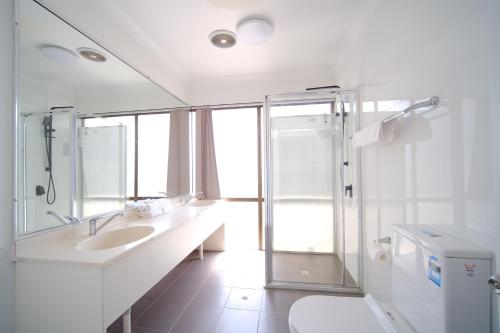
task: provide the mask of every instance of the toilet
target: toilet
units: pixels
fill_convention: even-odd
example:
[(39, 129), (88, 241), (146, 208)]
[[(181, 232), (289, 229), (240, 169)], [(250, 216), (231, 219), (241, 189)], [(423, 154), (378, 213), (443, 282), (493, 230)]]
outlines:
[(319, 296), (307, 296), (295, 302), (290, 309), (289, 320), (290, 333), (429, 333), (487, 333), (491, 331), (490, 314), (490, 292), (487, 282), (490, 275), (492, 254), (485, 250), (451, 236), (447, 233), (425, 225), (395, 225), (393, 229), (392, 268), (392, 303), (379, 303), (371, 294), (363, 297)]

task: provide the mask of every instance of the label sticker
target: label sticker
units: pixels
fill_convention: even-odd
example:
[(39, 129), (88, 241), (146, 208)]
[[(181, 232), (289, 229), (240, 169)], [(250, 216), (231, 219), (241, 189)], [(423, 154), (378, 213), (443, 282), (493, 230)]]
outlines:
[(464, 264), (465, 275), (469, 277), (473, 277), (475, 274), (476, 268), (476, 264)]
[(437, 286), (441, 287), (441, 268), (437, 263), (437, 257), (435, 256), (430, 256), (428, 262), (428, 270), (427, 275), (428, 279), (432, 281)]

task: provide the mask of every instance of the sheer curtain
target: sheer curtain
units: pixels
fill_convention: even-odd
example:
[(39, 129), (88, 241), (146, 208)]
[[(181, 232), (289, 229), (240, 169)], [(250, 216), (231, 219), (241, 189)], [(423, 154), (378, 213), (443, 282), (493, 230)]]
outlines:
[(185, 111), (172, 111), (170, 115), (169, 144), (168, 169), (167, 180), (167, 194), (173, 196), (184, 195), (190, 192), (189, 175), (189, 112)]
[(212, 114), (212, 109), (200, 109), (196, 111), (196, 167), (197, 191), (202, 191), (206, 199), (220, 199), (220, 192), (216, 160), (213, 129)]

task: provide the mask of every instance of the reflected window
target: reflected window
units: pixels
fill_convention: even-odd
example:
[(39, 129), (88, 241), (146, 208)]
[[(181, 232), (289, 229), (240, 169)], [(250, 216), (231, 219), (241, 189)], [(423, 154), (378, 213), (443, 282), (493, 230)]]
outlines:
[(375, 102), (371, 101), (367, 101), (362, 103), (362, 111), (365, 112), (375, 112)]
[(332, 111), (331, 107), (331, 103), (324, 103), (320, 104), (317, 103), (313, 104), (293, 105), (273, 106), (271, 112), (271, 118), (280, 117), (288, 117), (305, 115), (309, 116), (311, 115), (315, 115), (330, 114)]
[(165, 192), (167, 184), (169, 143), (170, 113), (161, 114), (141, 115), (138, 118), (138, 195), (141, 197), (152, 197), (161, 196), (160, 192)]
[(124, 124), (127, 128), (127, 196), (132, 199), (137, 198), (161, 197), (166, 190), (167, 178), (169, 146), (170, 113), (163, 113), (159, 114), (145, 114), (121, 116), (110, 116), (98, 118), (89, 118), (85, 119), (85, 127), (111, 126), (119, 124)]
[(398, 112), (403, 110), (409, 107), (410, 105), (410, 101), (406, 100), (382, 100), (377, 102), (377, 107), (378, 111), (385, 112)]
[(127, 197), (134, 197), (134, 181), (135, 159), (135, 121), (134, 116), (119, 116), (117, 117), (95, 118), (91, 118), (85, 119), (85, 127), (113, 126), (114, 125), (121, 124), (126, 126), (127, 136)]

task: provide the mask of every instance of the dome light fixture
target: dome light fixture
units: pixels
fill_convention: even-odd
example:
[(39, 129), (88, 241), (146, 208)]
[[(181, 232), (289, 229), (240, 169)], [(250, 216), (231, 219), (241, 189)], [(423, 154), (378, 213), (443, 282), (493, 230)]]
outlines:
[(38, 47), (39, 51), (48, 59), (52, 61), (60, 64), (69, 65), (73, 65), (79, 62), (80, 58), (76, 53), (70, 50), (60, 46), (49, 44), (43, 44)]
[(268, 18), (262, 17), (249, 17), (244, 19), (237, 25), (237, 35), (239, 40), (245, 43), (252, 44), (261, 44), (269, 40), (273, 33), (273, 26), (271, 22)]

